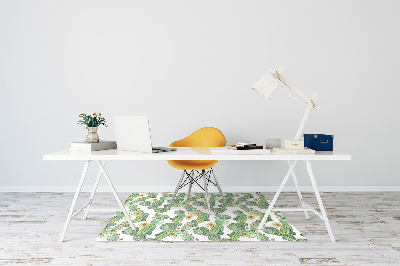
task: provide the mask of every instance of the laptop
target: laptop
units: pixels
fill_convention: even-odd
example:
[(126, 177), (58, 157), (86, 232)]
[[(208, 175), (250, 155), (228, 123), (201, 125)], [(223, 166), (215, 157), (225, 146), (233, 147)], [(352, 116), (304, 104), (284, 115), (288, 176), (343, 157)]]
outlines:
[(120, 150), (133, 151), (137, 152), (154, 153), (176, 151), (176, 148), (162, 147), (152, 147), (150, 131), (149, 120), (146, 116), (115, 116), (113, 118), (117, 145), (117, 149)]

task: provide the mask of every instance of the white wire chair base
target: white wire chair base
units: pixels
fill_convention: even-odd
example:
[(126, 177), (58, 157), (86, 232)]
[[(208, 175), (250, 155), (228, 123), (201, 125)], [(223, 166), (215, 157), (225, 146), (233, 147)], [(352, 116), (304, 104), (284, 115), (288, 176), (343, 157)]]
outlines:
[[(182, 175), (175, 190), (169, 206), (170, 209), (176, 197), (177, 192), (182, 188), (187, 185), (189, 185), (187, 199), (189, 199), (192, 187), (195, 182), (205, 193), (205, 196), (208, 208), (208, 212), (211, 213), (211, 210), (209, 200), (208, 186), (210, 183), (214, 185), (218, 188), (220, 194), (223, 200), (225, 200), (223, 193), (218, 180), (214, 171), (211, 167), (209, 171), (205, 169), (200, 171), (194, 170), (188, 171), (184, 170)], [(201, 179), (199, 178), (203, 178), (203, 187), (197, 182)], [(214, 183), (211, 178), (211, 174), (213, 175)], [(197, 175), (195, 177), (195, 171)]]

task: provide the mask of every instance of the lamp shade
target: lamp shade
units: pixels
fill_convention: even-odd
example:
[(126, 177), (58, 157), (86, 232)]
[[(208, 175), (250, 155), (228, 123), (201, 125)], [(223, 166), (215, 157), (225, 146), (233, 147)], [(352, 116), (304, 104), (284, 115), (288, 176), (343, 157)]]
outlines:
[(266, 100), (268, 100), (272, 95), (279, 85), (281, 83), (276, 79), (269, 73), (267, 73), (254, 85), (252, 89), (256, 91), (259, 94)]

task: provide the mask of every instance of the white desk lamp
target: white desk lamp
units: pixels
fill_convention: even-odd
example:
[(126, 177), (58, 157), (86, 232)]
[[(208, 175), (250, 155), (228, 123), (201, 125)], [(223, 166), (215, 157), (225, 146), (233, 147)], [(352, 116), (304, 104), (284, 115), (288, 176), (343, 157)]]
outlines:
[(274, 148), (274, 151), (278, 153), (309, 154), (314, 154), (315, 151), (304, 147), (304, 141), (300, 139), (304, 128), (312, 109), (318, 110), (321, 108), (315, 104), (317, 94), (313, 92), (311, 99), (306, 96), (291, 84), (282, 76), (280, 75), (284, 68), (284, 66), (282, 66), (276, 71), (271, 68), (268, 68), (269, 73), (265, 75), (256, 83), (252, 89), (261, 95), (264, 99), (268, 100), (272, 95), (280, 84), (280, 81), (301, 97), (305, 101), (308, 103), (308, 106), (299, 127), (295, 136), (294, 140), (285, 140), (285, 148)]

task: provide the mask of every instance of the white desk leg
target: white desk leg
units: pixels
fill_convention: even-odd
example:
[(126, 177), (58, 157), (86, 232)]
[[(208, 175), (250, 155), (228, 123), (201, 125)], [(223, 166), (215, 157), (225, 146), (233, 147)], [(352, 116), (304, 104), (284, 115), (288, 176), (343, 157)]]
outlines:
[[(89, 209), (91, 206), (92, 202), (94, 198), (95, 192), (96, 194), (97, 187), (99, 183), (101, 176), (101, 170), (99, 170), (99, 172), (93, 188), (90, 198), (89, 202), (90, 202), (87, 207), (84, 214), (83, 219), (87, 219), (88, 214), (89, 210)], [(106, 162), (107, 161), (104, 161), (104, 167)]]
[(278, 189), (273, 199), (264, 215), (264, 216), (258, 227), (258, 230), (262, 230), (263, 226), (264, 225), (276, 202), (278, 198), (293, 170), (297, 162), (298, 161), (293, 161), (293, 162), (289, 168), (289, 169), (286, 175)]
[(59, 242), (63, 242), (66, 234), (67, 230), (69, 224), (74, 211), (77, 200), (85, 178), (87, 173), (89, 162), (90, 161), (85, 161), (84, 168), (76, 191), (74, 197), (68, 214), (67, 219), (64, 226)]
[(133, 230), (135, 231), (136, 228), (132, 222), (129, 215), (124, 206), (120, 200), (116, 191), (112, 184), (112, 183), (109, 177), (104, 168), (103, 164), (99, 160), (97, 161), (100, 167), (100, 169), (107, 181), (113, 193), (115, 198), (119, 205), (132, 229)]
[[(294, 170), (292, 171), (292, 175), (294, 182), (298, 195), (299, 198), (303, 208), (307, 208), (306, 207), (303, 203), (302, 196), (301, 192), (299, 188), (298, 183)], [(306, 219), (309, 219), (309, 216), (307, 211), (304, 211), (304, 212)], [(291, 166), (291, 162), (289, 161), (288, 160), (289, 167)]]
[(306, 161), (307, 168), (312, 185), (321, 211), (322, 216), (324, 221), (329, 235), (332, 242), (336, 242), (335, 241), (331, 228), (325, 209), (320, 196), (319, 191), (317, 187), (315, 179), (311, 168), (311, 161)]

